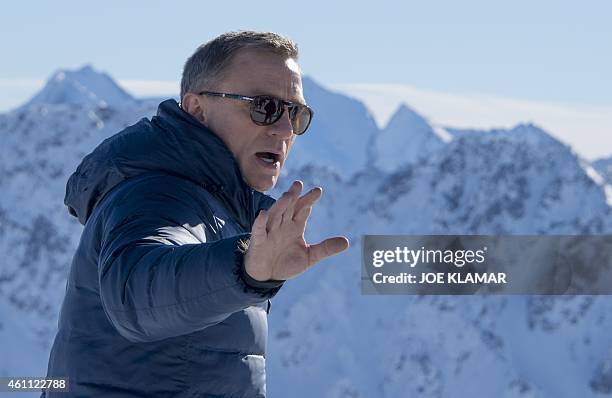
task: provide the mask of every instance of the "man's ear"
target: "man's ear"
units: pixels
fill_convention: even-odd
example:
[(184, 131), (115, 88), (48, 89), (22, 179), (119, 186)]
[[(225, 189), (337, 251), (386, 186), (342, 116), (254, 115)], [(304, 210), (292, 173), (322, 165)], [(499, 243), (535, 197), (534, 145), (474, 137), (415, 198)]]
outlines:
[(202, 123), (205, 124), (206, 120), (205, 107), (201, 97), (192, 93), (186, 93), (181, 101), (181, 105), (184, 111), (190, 114)]

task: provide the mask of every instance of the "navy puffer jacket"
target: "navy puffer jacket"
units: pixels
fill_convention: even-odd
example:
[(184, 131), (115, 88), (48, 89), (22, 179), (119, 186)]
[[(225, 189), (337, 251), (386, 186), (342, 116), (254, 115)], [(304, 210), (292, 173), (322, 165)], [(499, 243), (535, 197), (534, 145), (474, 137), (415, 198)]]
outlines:
[(49, 358), (48, 377), (69, 377), (70, 393), (42, 393), (45, 397), (265, 397), (265, 357), (270, 300), (282, 286), (282, 281), (257, 282), (244, 273), (243, 250), (256, 214), (274, 203), (273, 199), (249, 187), (243, 180), (236, 161), (224, 142), (194, 118), (182, 110), (173, 99), (160, 103), (157, 115), (150, 120), (144, 119), (102, 142), (91, 154), (87, 155), (68, 181), (65, 202), (70, 212), (85, 226), (73, 260), (59, 319), (59, 327)]

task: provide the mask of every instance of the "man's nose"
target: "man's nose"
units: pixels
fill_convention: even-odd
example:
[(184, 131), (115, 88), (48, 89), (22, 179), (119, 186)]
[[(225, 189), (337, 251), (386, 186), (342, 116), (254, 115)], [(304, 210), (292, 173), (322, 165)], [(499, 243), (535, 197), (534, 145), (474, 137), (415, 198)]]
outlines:
[(280, 119), (273, 124), (269, 126), (268, 133), (282, 139), (288, 139), (292, 137), (293, 133), (293, 127), (289, 116), (289, 112), (286, 107)]

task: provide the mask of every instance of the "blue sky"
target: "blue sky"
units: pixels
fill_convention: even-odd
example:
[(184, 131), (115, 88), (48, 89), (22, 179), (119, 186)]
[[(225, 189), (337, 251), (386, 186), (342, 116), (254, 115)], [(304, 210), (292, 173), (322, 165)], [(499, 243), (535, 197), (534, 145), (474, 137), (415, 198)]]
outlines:
[[(107, 1), (100, 3), (77, 1), (57, 1), (47, 2), (23, 0), (4, 5), (0, 16), (0, 110), (5, 110), (26, 100), (52, 72), (59, 68), (74, 68), (89, 63), (117, 79), (142, 86), (148, 81), (167, 88), (179, 80), (183, 62), (198, 45), (224, 31), (240, 29), (272, 30), (287, 34), (299, 43), (303, 71), (326, 86), (340, 89), (364, 99), (382, 123), (399, 100), (419, 101), (410, 96), (384, 102), (389, 87), (463, 97), (519, 100), (587, 112), (585, 118), (594, 110), (598, 115), (592, 123), (604, 132), (612, 132), (612, 121), (604, 117), (612, 103), (612, 1), (524, 1), (504, 2), (482, 1), (396, 1), (359, 2), (305, 1), (301, 2)], [(433, 108), (421, 111), (442, 123), (459, 123)], [(497, 124), (507, 123), (502, 117)]]

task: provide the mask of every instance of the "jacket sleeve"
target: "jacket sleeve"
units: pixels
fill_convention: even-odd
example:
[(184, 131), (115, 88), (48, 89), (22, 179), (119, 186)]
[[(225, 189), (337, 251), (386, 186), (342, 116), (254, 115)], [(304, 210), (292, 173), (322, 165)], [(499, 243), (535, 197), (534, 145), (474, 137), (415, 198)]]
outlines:
[(244, 269), (243, 256), (249, 237), (248, 233), (202, 244), (185, 226), (196, 226), (203, 223), (203, 218), (190, 202), (195, 186), (190, 183), (169, 185), (156, 181), (133, 184), (111, 199), (103, 212), (98, 270), (101, 301), (108, 318), (121, 335), (132, 342), (149, 342), (194, 332), (223, 321), (233, 313), (271, 298), (278, 292), (284, 281), (271, 281), (259, 282), (249, 278)]

